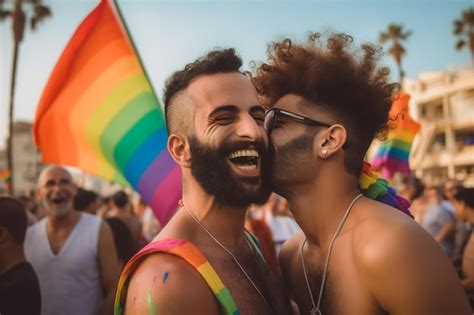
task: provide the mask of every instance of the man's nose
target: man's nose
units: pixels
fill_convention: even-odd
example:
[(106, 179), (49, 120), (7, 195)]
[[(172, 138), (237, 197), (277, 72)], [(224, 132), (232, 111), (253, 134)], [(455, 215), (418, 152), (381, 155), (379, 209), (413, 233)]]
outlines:
[(265, 134), (263, 127), (263, 125), (258, 125), (254, 118), (249, 115), (242, 115), (239, 120), (236, 130), (237, 135), (241, 138), (246, 139), (253, 141), (257, 140), (262, 138)]

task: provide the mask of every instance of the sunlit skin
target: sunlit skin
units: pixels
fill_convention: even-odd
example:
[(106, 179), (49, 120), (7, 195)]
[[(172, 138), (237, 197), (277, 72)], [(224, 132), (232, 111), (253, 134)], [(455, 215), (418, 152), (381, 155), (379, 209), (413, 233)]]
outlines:
[[(436, 242), (414, 221), (406, 215), (395, 209), (362, 196), (355, 204), (334, 246), (329, 265), (328, 279), (324, 290), (323, 305), (323, 314), (471, 314), (468, 303), (451, 262)], [(308, 126), (292, 121), (281, 121), (270, 137), (277, 153), (273, 170), (275, 191), (285, 197), (296, 220), (304, 232), (296, 235), (283, 245), (279, 258), (285, 281), (302, 314), (309, 314), (312, 307), (303, 272), (300, 251), (304, 238), (308, 240), (304, 250), (304, 258), (309, 270), (309, 277), (313, 295), (317, 299), (329, 243), (348, 205), (358, 193), (357, 178), (345, 170), (343, 146), (347, 138), (347, 130), (319, 106), (310, 104), (299, 96), (290, 94), (278, 100), (273, 106), (333, 125), (329, 128)], [(306, 133), (314, 136), (306, 148), (289, 152), (284, 148), (291, 148), (291, 142)]]
[[(258, 100), (255, 90), (249, 79), (237, 72), (198, 76), (185, 91), (195, 104), (192, 129), (196, 138), (203, 143), (217, 148), (222, 142), (239, 140), (249, 141), (248, 149), (252, 149), (254, 141), (263, 141), (267, 146), (268, 140), (263, 126), (264, 110)], [(180, 258), (165, 254), (153, 254), (144, 259), (132, 277), (129, 285), (125, 307), (125, 314), (144, 314), (150, 310), (146, 296), (150, 290), (158, 314), (221, 314), (220, 306), (206, 283), (196, 270)], [(215, 196), (207, 194), (191, 174), (191, 155), (187, 135), (176, 133), (169, 135), (168, 148), (173, 158), (181, 167), (183, 178), (183, 205), (196, 216), (209, 231), (233, 253), (261, 291), (265, 281), (270, 286), (272, 293), (279, 297), (275, 299), (280, 313), (289, 314), (289, 301), (283, 296), (274, 276), (269, 275), (267, 268), (263, 267), (242, 237), (246, 208), (219, 203)], [(267, 314), (266, 306), (249, 282), (229, 255), (212, 240), (186, 212), (180, 210), (158, 235), (156, 240), (171, 238), (191, 241), (203, 253), (231, 293), (242, 314)], [(231, 175), (238, 180), (246, 178), (261, 178), (261, 161), (258, 159), (256, 169), (241, 169), (229, 159), (225, 160), (230, 165)], [(257, 191), (260, 184), (258, 180), (254, 183), (242, 182), (244, 189)]]

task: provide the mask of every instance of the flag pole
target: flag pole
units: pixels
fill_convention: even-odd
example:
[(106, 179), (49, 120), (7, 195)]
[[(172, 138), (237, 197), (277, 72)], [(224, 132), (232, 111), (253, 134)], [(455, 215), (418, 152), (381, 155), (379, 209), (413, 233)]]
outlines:
[(164, 112), (164, 109), (160, 100), (158, 97), (151, 80), (145, 67), (139, 52), (135, 43), (132, 38), (130, 30), (126, 22), (117, 0), (104, 0), (107, 1), (111, 1), (114, 5), (114, 7), (124, 30), (136, 54), (140, 64), (142, 68), (146, 78), (150, 85), (151, 89), (151, 90), (157, 101), (162, 112)]

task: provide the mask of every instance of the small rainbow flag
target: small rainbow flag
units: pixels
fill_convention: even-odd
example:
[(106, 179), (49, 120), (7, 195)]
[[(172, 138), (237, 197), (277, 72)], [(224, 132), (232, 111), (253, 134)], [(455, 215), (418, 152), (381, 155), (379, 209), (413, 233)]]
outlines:
[(7, 168), (0, 170), (0, 180), (6, 182), (10, 180), (11, 178), (11, 174), (9, 169)]
[(159, 103), (120, 15), (120, 11), (111, 0), (102, 0), (80, 25), (70, 40), (58, 61), (49, 79), (41, 97), (37, 110), (34, 125), (34, 136), (44, 162), (75, 166), (87, 172), (134, 188), (152, 208), (161, 224), (166, 224), (178, 206), (178, 201), (181, 195), (181, 179), (180, 170), (166, 150), (167, 134), (164, 117)]
[(406, 174), (410, 173), (409, 162), (409, 156), (411, 147), (414, 139), (420, 128), (420, 125), (410, 117), (408, 103), (409, 103), (410, 95), (404, 92), (400, 92), (393, 103), (392, 107), (389, 114), (390, 124), (393, 129), (389, 131), (387, 138), (380, 146), (372, 162), (373, 169), (381, 171), (383, 177), (390, 179), (397, 173)]

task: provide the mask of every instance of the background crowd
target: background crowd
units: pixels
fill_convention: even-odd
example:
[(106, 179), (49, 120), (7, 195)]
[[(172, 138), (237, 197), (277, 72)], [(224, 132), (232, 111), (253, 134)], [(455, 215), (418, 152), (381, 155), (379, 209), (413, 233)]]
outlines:
[[(474, 188), (464, 187), (462, 182), (450, 179), (441, 187), (432, 186), (415, 177), (409, 176), (400, 181), (399, 193), (412, 202), (411, 210), (415, 220), (436, 240), (451, 259), (459, 275), (468, 296), (474, 301), (474, 240), (472, 232), (474, 221)], [(38, 285), (45, 277), (41, 273), (43, 269), (35, 265), (36, 261), (27, 261), (33, 248), (41, 248), (41, 237), (30, 237), (28, 246), (23, 246), (27, 229), (31, 230), (45, 219), (47, 212), (41, 201), (33, 193), (28, 196), (20, 196), (16, 198), (0, 197), (0, 314), (8, 314), (8, 305), (19, 305), (26, 297), (31, 299), (29, 306), (32, 314), (39, 314), (41, 295), (48, 296), (48, 285)], [(130, 191), (120, 190), (108, 196), (101, 196), (97, 193), (83, 188), (78, 188), (73, 198), (74, 212), (84, 213), (106, 223), (112, 232), (115, 255), (108, 255), (117, 259), (118, 271), (122, 269), (125, 263), (140, 249), (154, 238), (161, 229), (152, 211), (139, 196)], [(254, 206), (249, 209), (246, 221), (246, 228), (257, 236), (270, 268), (277, 268), (277, 255), (282, 244), (300, 229), (292, 217), (285, 199), (273, 193), (267, 203), (261, 206)], [(76, 233), (84, 233), (75, 238), (87, 240), (92, 227), (78, 226)], [(56, 277), (61, 278), (66, 269), (56, 268), (54, 273), (46, 275), (48, 279)], [(67, 268), (68, 272), (77, 272), (79, 277), (87, 277), (92, 275), (80, 275), (80, 268)], [(64, 290), (63, 297), (65, 301), (72, 298), (69, 290)], [(28, 291), (15, 289), (22, 283), (27, 283)], [(117, 285), (119, 272), (116, 272), (113, 285)], [(67, 263), (75, 264), (74, 260)], [(93, 221), (87, 221), (91, 226)], [(78, 290), (88, 290), (84, 287)], [(79, 279), (77, 285), (82, 283)], [(90, 273), (94, 272), (92, 267)]]

